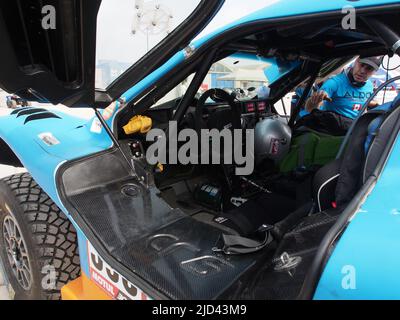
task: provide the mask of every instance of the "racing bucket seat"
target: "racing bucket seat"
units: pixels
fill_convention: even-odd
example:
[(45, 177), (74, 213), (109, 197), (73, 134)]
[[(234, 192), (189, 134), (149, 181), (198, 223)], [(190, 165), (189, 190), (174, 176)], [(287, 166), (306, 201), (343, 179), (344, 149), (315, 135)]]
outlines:
[(255, 200), (251, 200), (240, 207), (218, 217), (215, 221), (237, 232), (237, 235), (223, 235), (221, 239), (222, 251), (232, 254), (244, 254), (259, 251), (272, 242), (272, 236), (276, 241), (297, 224), (301, 219), (310, 214), (321, 212), (327, 212), (331, 215), (338, 215), (352, 199), (373, 173), (380, 159), (395, 125), (400, 118), (400, 94), (392, 103), (388, 103), (370, 111), (358, 119), (344, 153), (339, 158), (320, 169), (315, 176), (313, 182), (313, 200), (296, 209), (296, 203), (293, 199), (277, 194), (264, 194)]
[(313, 196), (317, 204), (317, 208), (320, 212), (330, 208), (342, 208), (346, 206), (374, 172), (377, 165), (386, 146), (388, 140), (400, 116), (400, 94), (393, 102), (385, 104), (372, 110), (360, 117), (355, 126), (343, 155), (339, 158), (321, 169), (315, 176), (313, 186)]

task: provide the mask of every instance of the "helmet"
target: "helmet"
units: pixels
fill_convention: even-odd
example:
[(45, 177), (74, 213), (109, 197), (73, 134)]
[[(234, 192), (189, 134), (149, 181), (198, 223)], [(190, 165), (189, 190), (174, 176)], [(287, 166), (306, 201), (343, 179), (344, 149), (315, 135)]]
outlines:
[(292, 132), (289, 126), (281, 121), (277, 118), (270, 118), (262, 121), (257, 124), (255, 131), (255, 153), (257, 164), (267, 159), (277, 162), (281, 161), (289, 151), (290, 149)]

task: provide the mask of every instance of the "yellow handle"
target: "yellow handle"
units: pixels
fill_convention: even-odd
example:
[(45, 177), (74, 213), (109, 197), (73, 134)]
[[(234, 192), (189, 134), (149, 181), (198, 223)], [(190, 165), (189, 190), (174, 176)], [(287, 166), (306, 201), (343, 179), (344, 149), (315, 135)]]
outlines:
[(127, 125), (123, 127), (125, 133), (128, 135), (139, 133), (143, 134), (147, 133), (151, 130), (152, 126), (152, 119), (148, 117), (144, 116), (136, 116), (131, 119)]

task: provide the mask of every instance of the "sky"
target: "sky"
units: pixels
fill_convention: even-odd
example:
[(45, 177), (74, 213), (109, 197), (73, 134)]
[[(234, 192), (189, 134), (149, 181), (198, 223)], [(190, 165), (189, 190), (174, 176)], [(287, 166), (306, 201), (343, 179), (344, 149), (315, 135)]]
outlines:
[[(130, 33), (135, 25), (134, 19), (138, 12), (135, 7), (139, 0), (103, 0), (100, 10), (98, 18), (97, 56), (97, 60), (116, 60), (122, 62), (134, 63), (147, 52), (147, 37), (145, 32), (139, 31), (134, 34)], [(251, 13), (280, 0), (226, 0), (224, 6), (214, 19), (210, 25), (202, 32), (200, 36), (207, 34), (216, 29)], [(153, 8), (155, 3), (161, 4), (163, 12), (172, 13), (173, 17), (170, 28), (172, 29), (181, 23), (195, 8), (199, 4), (200, 0), (142, 0), (144, 3), (144, 9), (138, 11), (144, 15), (143, 19), (149, 21), (146, 17), (150, 17), (154, 12)], [(161, 35), (150, 35), (149, 40), (150, 48), (159, 42), (166, 34)], [(137, 27), (144, 31), (146, 28), (147, 23), (143, 23)], [(164, 21), (165, 15), (161, 15), (158, 21)]]

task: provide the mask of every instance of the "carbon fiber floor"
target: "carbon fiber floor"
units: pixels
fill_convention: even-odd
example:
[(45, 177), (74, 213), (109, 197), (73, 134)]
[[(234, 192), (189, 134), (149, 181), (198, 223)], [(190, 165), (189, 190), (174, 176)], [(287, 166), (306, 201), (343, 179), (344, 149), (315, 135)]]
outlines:
[[(292, 300), (297, 298), (300, 293), (303, 283), (316, 254), (319, 246), (323, 238), (337, 220), (337, 212), (325, 212), (313, 215), (304, 219), (294, 230), (286, 235), (275, 252), (274, 258), (257, 271), (252, 281), (240, 297), (242, 299), (275, 300)], [(287, 253), (292, 257), (301, 258), (301, 263), (296, 267), (289, 270), (276, 270), (275, 268), (279, 262), (283, 253)]]
[(120, 261), (128, 268), (172, 299), (216, 299), (220, 297), (241, 277), (247, 273), (260, 259), (260, 254), (235, 257), (217, 256), (212, 251), (222, 232), (213, 226), (194, 219), (184, 214), (179, 210), (173, 210), (158, 196), (155, 189), (149, 190), (136, 185), (131, 185), (134, 196), (125, 196), (120, 190), (131, 181), (125, 181), (94, 189), (70, 197), (70, 202), (91, 227), (99, 237), (112, 256)]

